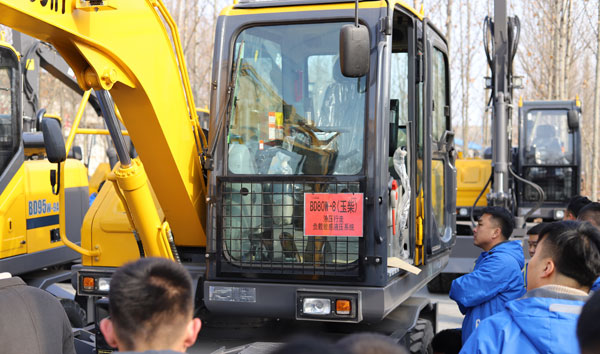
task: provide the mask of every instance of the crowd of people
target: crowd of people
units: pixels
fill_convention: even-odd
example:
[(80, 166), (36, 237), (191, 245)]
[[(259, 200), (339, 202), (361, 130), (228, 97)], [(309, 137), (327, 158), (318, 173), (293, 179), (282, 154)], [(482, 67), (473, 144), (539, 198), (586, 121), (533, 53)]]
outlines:
[[(509, 240), (515, 224), (510, 211), (500, 207), (485, 207), (474, 231), (474, 245), (482, 249), (471, 272), (454, 280), (449, 295), (457, 304), (464, 317), (462, 328), (445, 330), (437, 334), (429, 344), (435, 353), (600, 353), (600, 291), (596, 291), (600, 286), (600, 204), (578, 195), (570, 201), (563, 221), (538, 224), (528, 230), (528, 250), (531, 258), (526, 265), (521, 241)], [(107, 344), (124, 353), (166, 354), (183, 353), (195, 343), (201, 327), (201, 320), (194, 317), (193, 282), (187, 270), (180, 264), (161, 258), (143, 258), (117, 269), (112, 278), (109, 293), (109, 317), (100, 321), (100, 330)], [(26, 285), (20, 278), (0, 272), (0, 340), (3, 353), (75, 353), (71, 328), (67, 317), (58, 300), (46, 292)], [(312, 338), (298, 338), (276, 348), (274, 354), (354, 353), (369, 354), (401, 354), (409, 352), (387, 336), (371, 333), (356, 333), (335, 342)]]

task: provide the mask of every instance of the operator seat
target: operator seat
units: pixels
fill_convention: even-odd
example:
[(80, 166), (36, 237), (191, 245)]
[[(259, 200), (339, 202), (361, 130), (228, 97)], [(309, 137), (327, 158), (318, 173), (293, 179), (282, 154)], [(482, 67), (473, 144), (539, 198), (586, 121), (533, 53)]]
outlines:
[(556, 128), (551, 125), (542, 125), (538, 127), (537, 126), (535, 138), (536, 153), (539, 153), (539, 157), (536, 155), (536, 163), (543, 164), (560, 164), (564, 159), (564, 155), (560, 141), (556, 135)]

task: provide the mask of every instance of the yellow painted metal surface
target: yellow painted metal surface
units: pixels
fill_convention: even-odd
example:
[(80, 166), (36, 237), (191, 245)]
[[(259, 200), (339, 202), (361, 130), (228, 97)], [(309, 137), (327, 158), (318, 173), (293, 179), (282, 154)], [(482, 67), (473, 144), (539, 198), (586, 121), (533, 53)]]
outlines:
[(81, 231), (82, 241), (82, 247), (86, 249), (91, 249), (94, 245), (98, 244), (102, 245), (102, 251), (99, 257), (92, 257), (82, 256), (82, 264), (86, 266), (119, 266), (125, 263), (139, 258), (139, 249), (131, 226), (124, 208), (115, 191), (112, 183), (106, 182), (98, 194), (94, 202), (86, 214), (83, 223)]
[[(85, 217), (82, 228), (82, 247), (89, 249), (94, 245), (98, 244), (102, 245), (102, 251), (99, 257), (82, 257), (82, 263), (86, 266), (94, 266), (117, 267), (129, 261), (139, 258), (139, 250), (137, 242), (134, 235), (132, 224), (129, 220), (124, 206), (115, 190), (113, 182), (107, 181), (101, 189), (91, 207)], [(155, 193), (150, 185), (153, 202), (157, 209), (160, 220), (165, 220), (164, 212), (160, 209)]]
[[(58, 223), (40, 227), (27, 227), (27, 222), (34, 223), (35, 219), (56, 216), (60, 206), (58, 196), (52, 194), (49, 175), (49, 171), (56, 168), (56, 164), (52, 164), (45, 160), (26, 160), (12, 178), (0, 196), (0, 259), (26, 253), (32, 253), (64, 245), (62, 241), (50, 242), (50, 230), (58, 228)], [(78, 160), (68, 159), (66, 163), (66, 171), (68, 175), (65, 182), (67, 188), (87, 186), (87, 168)]]
[(25, 209), (24, 178), (25, 170), (22, 165), (9, 183), (0, 196), (0, 259), (17, 255), (22, 254), (27, 252), (26, 234), (26, 222), (23, 214)]
[[(492, 169), (491, 164), (491, 160), (479, 159), (456, 159), (457, 179), (457, 207), (472, 207), (477, 197), (490, 177)], [(485, 190), (477, 204), (477, 206), (487, 206), (486, 194), (489, 192), (490, 186)]]
[[(57, 215), (60, 206), (59, 196), (53, 194), (50, 182), (49, 173), (50, 170), (56, 169), (56, 164), (51, 163), (46, 160), (31, 160), (24, 163), (25, 175), (24, 182), (24, 193), (26, 197), (24, 209), (26, 218), (31, 221), (37, 218), (42, 218)], [(27, 229), (27, 253), (31, 253), (64, 245), (62, 241), (51, 242), (50, 237), (50, 230), (58, 228), (58, 223), (46, 226)], [(60, 173), (65, 175), (65, 182), (64, 186), (67, 188), (80, 187), (87, 187), (88, 183), (87, 178), (87, 170), (83, 164), (79, 160), (71, 159), (65, 160), (65, 169)]]
[(78, 0), (61, 0), (57, 10), (51, 9), (48, 3), (13, 0), (0, 0), (0, 23), (52, 44), (72, 68), (82, 89), (109, 89), (147, 171), (149, 179), (156, 186), (156, 195), (174, 232), (175, 242), (180, 245), (201, 246), (207, 244), (204, 232), (205, 206), (204, 182), (198, 154), (194, 123), (195, 111), (190, 105), (182, 78), (187, 78), (187, 72), (179, 66), (168, 32), (163, 25), (158, 9), (159, 1), (130, 0), (110, 3), (112, 7), (84, 9)]
[[(355, 1), (349, 1), (348, 3), (330, 4), (318, 4), (278, 7), (268, 7), (257, 9), (234, 9), (233, 5), (226, 7), (221, 11), (221, 15), (226, 16), (273, 13), (289, 12), (310, 11), (338, 10), (347, 9), (355, 9)], [(391, 5), (389, 6), (399, 6), (407, 10), (421, 20), (423, 20), (424, 16), (423, 12), (418, 11), (409, 5), (404, 1), (390, 1)], [(376, 8), (388, 7), (386, 1), (365, 1), (359, 3), (359, 9)]]

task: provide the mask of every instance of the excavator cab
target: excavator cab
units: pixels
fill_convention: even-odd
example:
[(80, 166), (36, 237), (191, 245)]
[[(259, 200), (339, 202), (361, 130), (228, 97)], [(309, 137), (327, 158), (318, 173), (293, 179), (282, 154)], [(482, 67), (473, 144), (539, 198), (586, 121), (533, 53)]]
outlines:
[[(581, 141), (579, 127), (581, 108), (576, 99), (572, 101), (531, 101), (523, 102), (519, 109), (519, 116), (520, 138), (517, 168), (520, 176), (539, 185), (545, 191), (545, 201), (543, 205), (533, 216), (551, 220), (561, 220), (568, 200), (577, 194), (580, 189), (581, 161)], [(520, 182), (517, 187), (519, 215), (523, 215), (538, 202), (538, 192), (529, 185)]]
[[(204, 284), (204, 305), (213, 313), (349, 322), (380, 321), (445, 266), (454, 237), (455, 183), (453, 136), (451, 131), (447, 45), (442, 35), (423, 16), (399, 2), (361, 1), (356, 19), (354, 2), (309, 0), (299, 6), (273, 1), (242, 1), (224, 10), (218, 20), (213, 67), (213, 90), (210, 113), (210, 145), (214, 147), (214, 168), (208, 173), (209, 199), (207, 237), (207, 278)], [(346, 300), (351, 310), (336, 310), (335, 303)], [(351, 53), (364, 53), (365, 60)]]

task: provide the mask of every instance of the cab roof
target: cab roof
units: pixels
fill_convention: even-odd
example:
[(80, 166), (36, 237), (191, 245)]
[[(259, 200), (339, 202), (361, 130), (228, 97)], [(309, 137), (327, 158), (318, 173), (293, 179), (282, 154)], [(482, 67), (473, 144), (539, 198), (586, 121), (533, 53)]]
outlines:
[[(271, 9), (267, 12), (278, 12), (282, 9), (272, 9), (274, 8), (297, 7), (308, 7), (307, 11), (316, 10), (322, 10), (322, 8), (309, 8), (320, 5), (329, 5), (330, 9), (342, 8), (355, 7), (355, 2), (351, 0), (234, 0), (234, 5), (225, 8), (220, 15), (226, 15), (248, 14), (243, 10), (266, 9)], [(404, 1), (400, 0), (390, 0), (391, 6), (399, 5), (415, 15), (422, 21), (424, 17), (423, 10), (418, 11), (409, 5)], [(360, 0), (359, 8), (365, 8), (388, 7), (388, 2), (384, 0)], [(234, 11), (236, 10), (242, 10), (242, 12)]]

